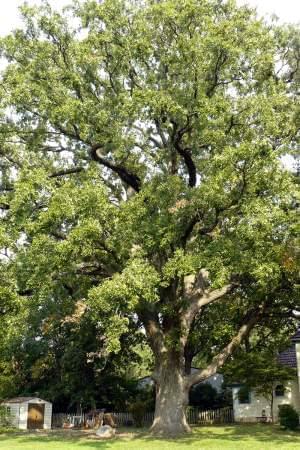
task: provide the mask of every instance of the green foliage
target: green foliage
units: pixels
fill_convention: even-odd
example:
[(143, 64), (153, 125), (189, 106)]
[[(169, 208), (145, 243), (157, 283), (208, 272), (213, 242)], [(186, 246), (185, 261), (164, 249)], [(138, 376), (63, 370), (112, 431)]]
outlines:
[(9, 426), (0, 426), (0, 434), (9, 434), (13, 433), (17, 431), (16, 428)]
[(148, 404), (145, 402), (141, 400), (137, 400), (137, 401), (131, 404), (129, 410), (132, 414), (135, 427), (142, 427), (143, 425), (143, 420), (145, 415), (148, 411)]
[(218, 391), (209, 384), (207, 383), (205, 384), (201, 384), (194, 386), (191, 390), (189, 394), (189, 403), (191, 406), (195, 406), (199, 407), (203, 409), (210, 409), (215, 407), (218, 403)]
[(8, 427), (11, 425), (10, 414), (6, 406), (0, 405), (0, 427)]
[(280, 424), (283, 428), (291, 430), (296, 430), (299, 426), (299, 415), (292, 405), (280, 405), (279, 410), (279, 418)]
[(249, 387), (247, 386), (241, 386), (239, 389), (238, 393), (238, 397), (239, 403), (246, 404), (251, 402), (251, 391)]
[[(248, 7), (238, 7), (232, 1), (196, 0), (128, 2), (121, 0), (106, 0), (101, 3), (90, 0), (74, 3), (68, 11), (57, 13), (46, 2), (39, 8), (22, 6), (24, 27), (1, 39), (0, 51), (8, 63), (1, 76), (0, 97), (0, 208), (1, 283), (0, 330), (0, 371), (5, 391), (10, 391), (13, 377), (22, 391), (40, 391), (54, 399), (58, 391), (62, 402), (93, 404), (105, 368), (118, 377), (118, 364), (134, 371), (142, 357), (133, 349), (145, 339), (155, 354), (151, 364), (162, 364), (165, 349), (178, 355), (177, 366), (186, 357), (189, 366), (196, 355), (203, 364), (208, 364), (237, 334), (242, 324), (255, 314), (258, 326), (268, 330), (288, 330), (294, 326), (290, 317), (297, 304), (297, 275), (298, 255), (295, 250), (297, 217), (295, 209), (298, 187), (294, 176), (282, 167), (280, 157), (298, 147), (299, 111), (296, 95), (299, 81), (297, 54), (298, 36), (297, 29), (267, 25)], [(233, 282), (235, 290), (197, 311), (193, 307), (196, 294), (224, 288)], [(194, 315), (189, 326), (183, 317), (191, 306)], [(86, 387), (80, 388), (81, 379), (86, 379)]]
[(140, 427), (144, 426), (144, 419), (146, 413), (154, 411), (155, 403), (155, 386), (151, 386), (147, 388), (139, 388), (134, 398), (131, 402), (128, 409), (132, 413), (134, 424), (135, 426)]

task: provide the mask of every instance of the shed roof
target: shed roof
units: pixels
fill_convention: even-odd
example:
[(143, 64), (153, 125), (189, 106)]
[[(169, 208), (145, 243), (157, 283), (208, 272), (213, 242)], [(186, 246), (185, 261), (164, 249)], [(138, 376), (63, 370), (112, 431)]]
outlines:
[(24, 397), (17, 397), (10, 399), (4, 400), (3, 404), (4, 403), (12, 403), (10, 404), (19, 403), (24, 403), (28, 402), (32, 400), (38, 400), (43, 402), (48, 403), (48, 402), (42, 399), (35, 397), (28, 397), (22, 396)]

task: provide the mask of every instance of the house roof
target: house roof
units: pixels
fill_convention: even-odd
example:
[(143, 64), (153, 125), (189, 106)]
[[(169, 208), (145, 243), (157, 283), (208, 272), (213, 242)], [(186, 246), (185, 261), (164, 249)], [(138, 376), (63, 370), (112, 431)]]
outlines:
[(293, 368), (297, 368), (296, 342), (300, 342), (300, 328), (298, 328), (298, 329), (294, 335), (290, 338), (292, 345), (285, 350), (279, 353), (278, 357), (277, 358), (278, 362), (288, 367)]
[(297, 361), (295, 345), (294, 343), (292, 346), (280, 353), (279, 352), (278, 358), (278, 362), (285, 366), (292, 368), (297, 368)]
[(5, 400), (3, 403), (24, 403), (34, 399), (36, 400), (40, 400), (44, 401), (42, 399), (35, 397), (27, 397), (23, 396), (25, 397), (17, 397), (10, 399)]
[(300, 328), (299, 328), (296, 333), (292, 336), (291, 341), (294, 342), (300, 342)]

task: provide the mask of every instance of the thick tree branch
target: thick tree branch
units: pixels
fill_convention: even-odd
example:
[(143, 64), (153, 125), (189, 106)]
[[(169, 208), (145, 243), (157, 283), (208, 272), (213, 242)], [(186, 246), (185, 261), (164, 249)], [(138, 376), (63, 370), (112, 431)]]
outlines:
[(189, 335), (184, 346), (185, 371), (185, 374), (188, 375), (191, 373), (191, 367), (193, 358), (200, 352), (202, 344), (200, 339), (189, 339), (197, 329), (201, 323), (205, 311), (205, 307), (202, 307), (199, 313), (195, 317), (190, 327)]
[(5, 210), (9, 210), (10, 209), (10, 205), (5, 203), (0, 203), (0, 209)]
[[(154, 136), (151, 134), (153, 130), (151, 128), (145, 129), (135, 124), (134, 123), (134, 128), (142, 134), (145, 139), (150, 141), (151, 142), (157, 147), (160, 149), (163, 149), (164, 145), (160, 135), (161, 143), (156, 136)], [(141, 148), (143, 148), (143, 145), (140, 143), (136, 142), (136, 145), (140, 147)]]
[(157, 119), (154, 120), (157, 131), (157, 132), (159, 135), (163, 144), (163, 147), (167, 147), (168, 146), (168, 142), (161, 127), (160, 121)]
[(211, 78), (212, 82), (212, 83), (208, 88), (206, 92), (207, 97), (211, 98), (213, 95), (219, 83), (220, 74), (222, 66), (225, 64), (228, 58), (226, 51), (224, 49), (220, 49), (216, 62), (214, 70)]
[(57, 240), (60, 241), (66, 240), (68, 236), (67, 235), (66, 233), (59, 231), (50, 231), (49, 234)]
[(58, 171), (53, 173), (49, 175), (49, 178), (54, 178), (70, 174), (82, 172), (85, 169), (82, 167), (75, 167), (73, 168), (67, 169)]
[(188, 332), (193, 321), (197, 313), (205, 306), (216, 301), (232, 292), (235, 286), (233, 283), (228, 284), (219, 289), (211, 290), (206, 290), (206, 281), (202, 271), (201, 270), (198, 276), (189, 286), (189, 282), (187, 279), (186, 284), (185, 291), (187, 295), (187, 306), (183, 311), (181, 315), (181, 322), (183, 327), (183, 331)]
[[(16, 160), (9, 155), (2, 149), (0, 149), (0, 151), (1, 157), (2, 157), (8, 161), (10, 163), (20, 168), (21, 166), (20, 162)], [(11, 142), (14, 144), (16, 144), (16, 142)], [(7, 143), (8, 143), (7, 139), (6, 142)]]
[[(79, 173), (86, 169), (83, 168), (85, 167), (72, 167), (74, 168), (60, 170), (56, 172), (54, 172), (48, 175), (48, 178), (55, 178), (71, 174)], [(8, 187), (4, 186), (0, 186), (0, 192), (13, 192), (14, 190), (13, 186)], [(0, 203), (0, 209), (7, 209), (5, 210), (11, 209), (9, 205), (4, 203)]]
[[(219, 225), (221, 216), (222, 213), (229, 210), (234, 207), (238, 206), (245, 193), (247, 187), (246, 166), (246, 162), (241, 170), (241, 179), (239, 188), (239, 192), (238, 196), (233, 198), (228, 205), (221, 207), (215, 208), (215, 217), (213, 221), (209, 226), (205, 226), (198, 230), (198, 234), (202, 236), (208, 235), (213, 232), (215, 228)], [(193, 232), (194, 228), (200, 221), (203, 217), (198, 210), (191, 220), (186, 229), (182, 237), (182, 245), (185, 246), (189, 238)]]
[(34, 290), (32, 289), (26, 289), (18, 291), (18, 295), (23, 297), (24, 295), (24, 297), (28, 296), (32, 296), (34, 294)]
[(86, 144), (86, 143), (81, 137), (79, 133), (78, 127), (75, 125), (73, 125), (73, 130), (75, 131), (71, 131), (63, 127), (59, 124), (56, 123), (55, 126), (59, 131), (59, 132), (65, 136), (69, 137), (70, 139), (74, 139), (79, 142)]
[(248, 336), (250, 332), (257, 323), (262, 314), (262, 310), (257, 310), (246, 316), (245, 322), (241, 326), (238, 332), (231, 340), (227, 346), (218, 354), (213, 358), (211, 362), (206, 369), (200, 370), (192, 374), (188, 378), (188, 384), (190, 387), (202, 381), (215, 374), (219, 368), (220, 368), (239, 346), (244, 339)]
[(190, 150), (186, 148), (182, 148), (179, 143), (179, 141), (174, 141), (174, 146), (179, 155), (183, 158), (184, 161), (188, 171), (189, 177), (189, 186), (193, 188), (196, 184), (196, 167), (191, 156)]
[(290, 71), (288, 78), (286, 81), (287, 83), (291, 83), (295, 78), (295, 76), (298, 72), (300, 67), (300, 54), (299, 52), (296, 58), (296, 64), (295, 68)]
[[(199, 223), (202, 218), (203, 220), (203, 215), (200, 214), (200, 211), (198, 211), (191, 220), (191, 221), (188, 225), (182, 237), (181, 241), (183, 246), (185, 247), (187, 242), (194, 230), (195, 226)], [(208, 226), (202, 228), (198, 230), (198, 235), (203, 236), (208, 235), (217, 227), (219, 223), (220, 213), (224, 211), (226, 209), (217, 209), (216, 207), (215, 212), (215, 217), (212, 223)]]
[(159, 322), (158, 316), (152, 311), (150, 311), (144, 308), (137, 314), (144, 325), (149, 342), (152, 349), (156, 358), (158, 358), (162, 355), (164, 348), (164, 336), (161, 328)]
[(108, 254), (113, 257), (114, 260), (116, 264), (117, 264), (119, 268), (121, 264), (121, 260), (118, 254), (113, 248), (109, 248), (106, 244), (104, 240), (97, 242), (96, 248), (103, 250)]
[(205, 292), (201, 299), (200, 297), (198, 300), (195, 297), (195, 303), (198, 311), (199, 310), (204, 306), (209, 304), (223, 297), (233, 291), (235, 285), (233, 284), (234, 283), (223, 286), (223, 287), (206, 293)]
[(12, 192), (14, 190), (12, 186), (0, 186), (0, 192)]
[(181, 239), (182, 246), (185, 247), (187, 242), (193, 231), (195, 226), (199, 221), (200, 219), (200, 215), (198, 214), (196, 214), (192, 219), (185, 230), (183, 235)]
[(183, 159), (187, 169), (189, 176), (189, 186), (193, 188), (196, 184), (196, 167), (192, 158), (190, 148), (183, 148), (181, 144), (182, 138), (190, 129), (190, 117), (188, 117), (186, 125), (182, 128), (178, 130), (177, 125), (175, 121), (171, 121), (173, 126), (173, 134), (172, 139), (174, 147), (177, 152)]
[(133, 188), (137, 192), (139, 192), (141, 187), (141, 181), (139, 177), (128, 170), (122, 166), (113, 163), (107, 160), (97, 153), (99, 149), (103, 148), (103, 145), (99, 144), (94, 144), (91, 149), (91, 156), (93, 160), (99, 163), (108, 168), (117, 174), (121, 179), (125, 183)]
[(151, 135), (148, 136), (149, 141), (150, 141), (157, 147), (161, 149), (163, 148), (163, 144), (159, 142), (156, 138)]
[(51, 145), (43, 147), (40, 149), (44, 152), (59, 153), (65, 152), (69, 152), (70, 150), (68, 148), (61, 146), (49, 146)]

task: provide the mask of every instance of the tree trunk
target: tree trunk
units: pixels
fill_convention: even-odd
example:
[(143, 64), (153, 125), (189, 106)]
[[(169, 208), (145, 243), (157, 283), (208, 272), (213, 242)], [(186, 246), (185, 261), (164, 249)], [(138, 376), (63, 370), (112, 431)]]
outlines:
[(176, 366), (174, 359), (172, 364), (161, 364), (165, 367), (160, 368), (158, 377), (156, 375), (156, 400), (154, 420), (151, 429), (152, 433), (160, 435), (168, 435), (173, 436), (189, 432), (191, 431), (186, 419), (185, 411), (188, 404), (188, 398), (189, 390), (182, 370)]

